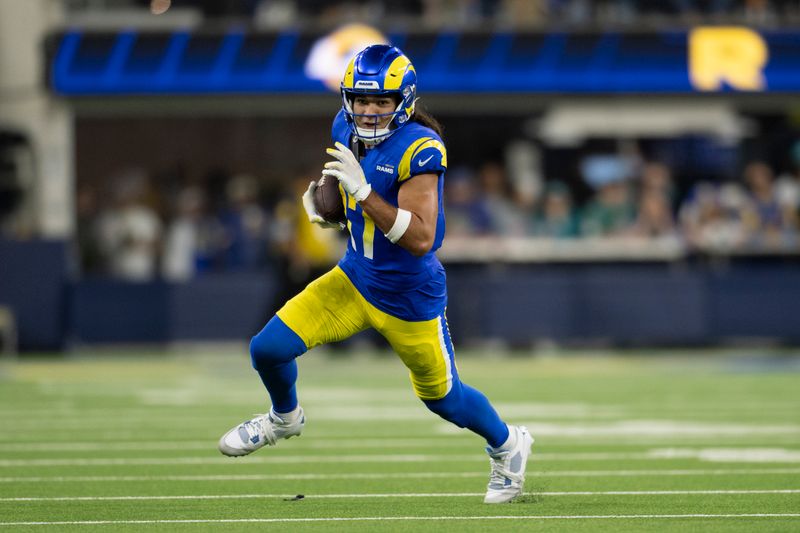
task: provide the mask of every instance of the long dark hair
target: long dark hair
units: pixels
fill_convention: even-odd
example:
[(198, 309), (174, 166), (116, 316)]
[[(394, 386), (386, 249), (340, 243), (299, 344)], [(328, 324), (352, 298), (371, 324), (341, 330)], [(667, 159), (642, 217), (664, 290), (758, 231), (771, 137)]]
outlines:
[(415, 121), (433, 130), (439, 137), (443, 139), (443, 133), (444, 129), (443, 125), (426, 110), (424, 106), (421, 106), (419, 102), (417, 102), (414, 113), (411, 118), (411, 120)]

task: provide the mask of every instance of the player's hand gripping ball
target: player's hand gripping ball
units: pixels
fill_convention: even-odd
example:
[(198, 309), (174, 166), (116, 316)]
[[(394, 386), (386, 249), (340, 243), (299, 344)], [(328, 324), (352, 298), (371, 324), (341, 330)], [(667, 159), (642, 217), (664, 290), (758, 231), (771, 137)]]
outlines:
[(302, 199), (309, 221), (322, 227), (344, 229), (346, 218), (338, 181), (331, 177), (324, 176), (318, 181), (311, 181)]
[(331, 176), (337, 179), (344, 190), (358, 202), (364, 201), (369, 195), (371, 191), (371, 186), (366, 180), (363, 169), (354, 153), (342, 143), (336, 142), (335, 144), (336, 148), (329, 148), (325, 151), (336, 160), (325, 163), (322, 174)]
[(339, 181), (331, 176), (323, 175), (317, 182), (317, 186), (313, 196), (315, 208), (322, 218), (329, 222), (342, 223), (346, 222), (346, 218), (343, 201), (339, 187)]

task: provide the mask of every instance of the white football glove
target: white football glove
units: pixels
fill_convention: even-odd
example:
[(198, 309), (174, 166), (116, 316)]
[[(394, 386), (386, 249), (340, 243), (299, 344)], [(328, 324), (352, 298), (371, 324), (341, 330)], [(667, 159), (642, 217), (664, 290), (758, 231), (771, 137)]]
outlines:
[(370, 193), (372, 189), (370, 184), (366, 182), (365, 176), (360, 164), (355, 156), (350, 149), (341, 143), (337, 142), (335, 144), (336, 148), (328, 148), (326, 152), (337, 160), (325, 164), (322, 174), (335, 177), (341, 184), (345, 191), (359, 202), (364, 200)]
[(313, 199), (314, 193), (318, 186), (315, 181), (311, 181), (308, 188), (302, 197), (303, 206), (310, 222), (318, 225), (324, 228), (330, 228), (343, 229), (344, 225), (340, 223), (327, 222), (316, 210)]

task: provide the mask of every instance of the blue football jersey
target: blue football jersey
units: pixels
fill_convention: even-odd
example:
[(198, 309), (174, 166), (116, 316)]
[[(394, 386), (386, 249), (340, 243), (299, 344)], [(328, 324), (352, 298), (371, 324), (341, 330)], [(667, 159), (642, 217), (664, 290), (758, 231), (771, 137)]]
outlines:
[[(347, 250), (339, 265), (367, 301), (382, 311), (402, 319), (412, 321), (429, 320), (440, 315), (446, 306), (447, 300), (445, 272), (434, 252), (441, 246), (445, 231), (445, 221), (443, 207), (443, 185), (447, 162), (446, 150), (439, 136), (431, 129), (412, 121), (383, 141), (362, 154), (361, 164), (367, 181), (375, 191), (390, 204), (397, 207), (399, 187), (406, 181), (417, 175), (430, 173), (438, 175), (438, 216), (433, 247), (425, 256), (417, 257), (398, 245), (391, 243), (356, 201), (344, 192), (347, 221), (350, 237)], [(332, 140), (351, 147), (351, 131), (345, 120), (343, 110), (333, 119)]]

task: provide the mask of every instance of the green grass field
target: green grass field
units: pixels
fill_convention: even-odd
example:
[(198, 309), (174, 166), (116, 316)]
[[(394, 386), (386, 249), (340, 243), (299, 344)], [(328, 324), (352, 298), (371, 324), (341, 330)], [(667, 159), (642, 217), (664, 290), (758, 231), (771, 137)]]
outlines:
[(507, 421), (526, 424), (536, 438), (523, 499), (511, 504), (490, 506), (481, 503), (489, 468), (480, 438), (442, 422), (414, 398), (404, 368), (395, 357), (364, 354), (343, 357), (316, 350), (300, 359), (300, 395), (308, 420), (303, 435), (244, 458), (225, 458), (216, 451), (217, 438), (230, 427), (267, 407), (261, 385), (243, 349), (212, 355), (205, 351), (84, 353), (63, 359), (25, 359), (0, 365), (0, 530), (21, 531), (349, 531), (800, 531), (800, 353), (760, 354), (756, 351), (652, 353), (579, 352), (543, 357), (504, 357), (462, 352), (458, 365), (464, 381), (484, 390)]

